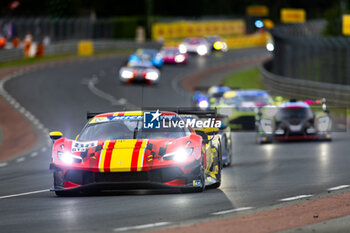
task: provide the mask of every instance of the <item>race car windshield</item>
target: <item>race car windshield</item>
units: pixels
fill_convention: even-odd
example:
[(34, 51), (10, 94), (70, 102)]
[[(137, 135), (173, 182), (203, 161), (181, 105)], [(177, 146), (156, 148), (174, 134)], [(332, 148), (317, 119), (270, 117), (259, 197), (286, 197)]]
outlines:
[(237, 97), (225, 99), (225, 104), (230, 105), (235, 105), (235, 106), (239, 105), (244, 102), (253, 102), (259, 105), (265, 105), (269, 104), (269, 99), (265, 97), (257, 96), (235, 96)]
[(202, 41), (199, 39), (188, 39), (187, 38), (186, 43), (190, 44), (194, 44), (192, 45), (196, 44), (200, 44)]
[(209, 37), (205, 38), (210, 42), (213, 43), (217, 41), (221, 41), (221, 38), (217, 36), (211, 36), (213, 37)]
[(174, 127), (173, 124), (165, 124), (168, 126), (163, 128), (162, 123), (160, 128), (154, 129), (147, 129), (143, 128), (143, 119), (139, 120), (117, 120), (99, 123), (94, 124), (90, 124), (84, 128), (80, 135), (78, 139), (80, 141), (103, 140), (133, 139), (145, 139), (168, 138), (178, 138), (188, 136), (190, 132), (187, 128)]
[(282, 119), (302, 119), (307, 118), (307, 117), (309, 113), (309, 109), (305, 108), (282, 108), (278, 114), (277, 113), (277, 117), (278, 117)]
[(139, 69), (148, 69), (152, 67), (148, 66), (143, 66), (137, 65), (139, 66), (130, 66), (130, 68)]

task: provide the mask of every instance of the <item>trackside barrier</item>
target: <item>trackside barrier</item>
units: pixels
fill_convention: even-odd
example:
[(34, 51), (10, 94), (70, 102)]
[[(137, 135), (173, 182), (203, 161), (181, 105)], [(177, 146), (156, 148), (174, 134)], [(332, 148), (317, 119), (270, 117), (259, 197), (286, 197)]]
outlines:
[(274, 74), (270, 71), (272, 67), (272, 60), (270, 60), (260, 65), (261, 80), (266, 89), (268, 89), (272, 94), (277, 95), (281, 95), (290, 97), (294, 98), (305, 99), (317, 99), (326, 98), (328, 102), (336, 106), (350, 106), (350, 86), (320, 82), (298, 79), (283, 76)]
[[(93, 52), (111, 51), (126, 50), (133, 50), (139, 48), (154, 48), (159, 49), (162, 45), (161, 43), (149, 41), (138, 43), (134, 41), (122, 40), (93, 40), (92, 43), (93, 48)], [(78, 48), (79, 40), (67, 40), (69, 41), (64, 41), (57, 43), (51, 44), (45, 47), (45, 56), (59, 55), (66, 54), (78, 54)], [(0, 50), (0, 62), (6, 62), (23, 59), (24, 57), (24, 48), (15, 48), (17, 49), (4, 50), (6, 49)]]
[[(255, 33), (257, 34), (244, 35), (228, 37), (223, 37), (223, 38), (226, 42), (229, 49), (233, 49), (246, 48), (252, 47), (265, 46), (268, 38), (268, 34), (266, 33)], [(164, 42), (165, 47), (166, 46), (177, 46), (184, 40), (182, 39), (177, 39), (175, 40), (169, 40)]]
[(85, 40), (83, 41), (79, 41), (78, 44), (78, 55), (82, 56), (86, 56), (93, 55), (94, 49), (93, 45), (93, 41), (89, 40)]
[(195, 21), (181, 21), (158, 23), (154, 23), (152, 26), (152, 39), (156, 41), (196, 36), (201, 37), (208, 35), (219, 35), (223, 36), (234, 35), (241, 35), (245, 34), (246, 30), (246, 26), (244, 20), (240, 19), (232, 19), (230, 20), (217, 20)]

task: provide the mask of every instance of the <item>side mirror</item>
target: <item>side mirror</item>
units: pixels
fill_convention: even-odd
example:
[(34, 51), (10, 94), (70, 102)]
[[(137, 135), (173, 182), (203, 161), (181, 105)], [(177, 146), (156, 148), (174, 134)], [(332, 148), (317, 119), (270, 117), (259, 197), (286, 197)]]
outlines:
[(204, 132), (202, 130), (198, 130), (196, 129), (195, 131), (197, 135), (201, 136), (202, 138), (202, 143), (204, 144), (208, 144), (209, 142), (208, 135)]
[(57, 131), (52, 131), (54, 132), (50, 132), (49, 135), (52, 141), (53, 140), (54, 141), (59, 139), (59, 138), (63, 137), (63, 134), (61, 132)]

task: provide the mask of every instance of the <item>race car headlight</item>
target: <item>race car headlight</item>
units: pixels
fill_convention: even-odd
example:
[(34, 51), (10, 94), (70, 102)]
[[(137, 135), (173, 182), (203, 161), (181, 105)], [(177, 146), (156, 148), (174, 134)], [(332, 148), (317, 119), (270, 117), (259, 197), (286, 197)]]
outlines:
[(59, 159), (60, 160), (66, 164), (79, 163), (82, 161), (82, 158), (76, 155), (72, 154), (68, 152), (63, 152), (59, 151), (57, 154), (57, 155)]
[(204, 45), (199, 45), (197, 48), (197, 53), (201, 56), (206, 55), (208, 52), (208, 50), (206, 46)]
[(320, 117), (319, 119), (318, 117), (317, 124), (317, 129), (320, 131), (325, 132), (323, 131), (328, 131), (330, 124), (330, 118), (328, 117)]
[(201, 109), (206, 109), (209, 105), (208, 101), (204, 100), (203, 100), (199, 102), (198, 105)]
[(213, 45), (214, 49), (217, 50), (221, 50), (223, 47), (223, 43), (220, 41), (216, 41)]
[(159, 76), (157, 72), (153, 71), (149, 72), (148, 71), (145, 77), (146, 79), (154, 81), (158, 79)]
[(126, 70), (125, 70), (121, 72), (121, 77), (125, 79), (128, 79), (133, 78), (133, 72)]
[(180, 54), (181, 53), (186, 53), (187, 51), (187, 49), (185, 45), (184, 44), (180, 44), (179, 47)]
[(192, 154), (193, 150), (192, 146), (191, 148), (183, 148), (179, 149), (176, 151), (172, 153), (166, 154), (162, 157), (166, 160), (173, 160), (177, 162), (183, 162)]
[(274, 51), (274, 44), (270, 42), (269, 41), (266, 45), (266, 49), (270, 52)]
[(225, 52), (228, 50), (227, 44), (224, 42), (223, 41), (223, 46), (221, 50)]
[(184, 61), (185, 60), (185, 56), (181, 54), (180, 55), (176, 55), (175, 57), (175, 61), (176, 63), (180, 63)]
[(261, 126), (264, 132), (268, 134), (271, 134), (273, 131), (272, 121), (267, 119), (261, 119), (260, 124), (261, 122)]

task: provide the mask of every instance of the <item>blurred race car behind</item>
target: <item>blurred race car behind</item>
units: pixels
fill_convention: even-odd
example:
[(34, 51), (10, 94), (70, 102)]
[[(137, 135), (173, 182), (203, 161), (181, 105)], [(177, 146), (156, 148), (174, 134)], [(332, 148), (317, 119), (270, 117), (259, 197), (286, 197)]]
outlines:
[(129, 62), (135, 62), (146, 61), (150, 61), (154, 67), (161, 68), (163, 65), (163, 60), (158, 50), (154, 49), (144, 49), (140, 48), (142, 49), (137, 49), (136, 52), (129, 57)]
[(211, 53), (211, 46), (207, 40), (203, 38), (195, 37), (191, 37), (193, 38), (189, 38), (185, 39), (185, 41), (179, 45), (179, 51), (182, 53), (193, 53), (197, 54), (201, 56), (207, 55)]
[(234, 130), (255, 130), (255, 121), (256, 113), (258, 109), (273, 102), (272, 99), (266, 91), (260, 90), (234, 90), (227, 92), (225, 92), (217, 108), (220, 114), (229, 116), (225, 119), (224, 123)]
[(204, 38), (209, 42), (210, 46), (211, 44), (211, 49), (214, 51), (219, 51), (226, 52), (228, 50), (227, 43), (219, 36), (208, 36)]
[(186, 53), (181, 53), (178, 48), (179, 47), (163, 47), (160, 52), (160, 54), (165, 64), (186, 64), (188, 59), (188, 54)]
[(292, 100), (291, 101), (285, 102), (278, 106), (272, 105), (268, 105), (262, 108), (259, 112), (256, 124), (257, 126), (257, 143), (269, 143), (275, 140), (327, 140), (331, 140), (332, 119), (329, 112), (326, 108), (325, 102), (322, 105), (322, 109), (317, 109), (314, 111), (307, 102)]
[(134, 83), (136, 82), (150, 84), (157, 84), (159, 81), (160, 75), (160, 71), (155, 67), (154, 67), (150, 61), (134, 61), (130, 62), (130, 60), (126, 65), (126, 66), (121, 67), (119, 73), (119, 78), (120, 82), (125, 83)]

